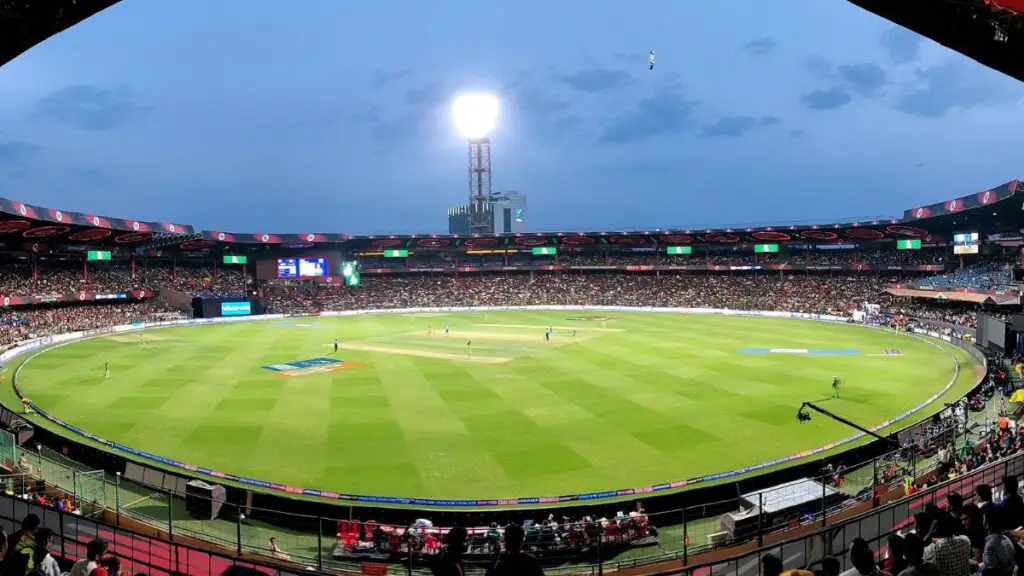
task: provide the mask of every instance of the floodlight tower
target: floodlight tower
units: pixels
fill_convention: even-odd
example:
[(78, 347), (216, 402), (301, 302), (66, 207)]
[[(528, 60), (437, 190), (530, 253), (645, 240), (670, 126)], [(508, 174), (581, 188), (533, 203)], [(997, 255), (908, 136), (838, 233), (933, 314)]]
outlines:
[(456, 128), (462, 136), (468, 140), (469, 178), (469, 233), (474, 234), (485, 234), (493, 232), (493, 220), (491, 213), (493, 201), (491, 163), (491, 146), (490, 135), (495, 125), (499, 109), (498, 99), (491, 93), (460, 94), (452, 103), (452, 115)]

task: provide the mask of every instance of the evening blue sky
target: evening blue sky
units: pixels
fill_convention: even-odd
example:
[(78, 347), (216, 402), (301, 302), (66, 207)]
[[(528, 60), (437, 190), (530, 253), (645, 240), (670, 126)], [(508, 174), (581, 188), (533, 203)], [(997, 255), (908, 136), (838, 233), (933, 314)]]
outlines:
[[(527, 193), (530, 229), (637, 229), (805, 222), (898, 215), (903, 209), (979, 191), (1020, 176), (1023, 85), (841, 0), (789, 0), (724, 2), (587, 0), (496, 2), (449, 0), (441, 2), (318, 0), (126, 0), (0, 68), (0, 195), (44, 206), (130, 218), (184, 222), (201, 228), (245, 232), (445, 232), (447, 206), (465, 202), (467, 150), (451, 125), (447, 104), (459, 90), (491, 90), (504, 102), (493, 142), (494, 189)], [(647, 70), (647, 50), (656, 49), (657, 68)]]

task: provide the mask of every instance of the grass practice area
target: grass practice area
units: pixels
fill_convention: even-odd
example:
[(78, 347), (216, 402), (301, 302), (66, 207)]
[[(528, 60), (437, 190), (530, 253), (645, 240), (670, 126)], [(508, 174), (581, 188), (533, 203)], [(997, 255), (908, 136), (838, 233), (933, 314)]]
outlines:
[[(802, 401), (813, 401), (858, 423), (872, 426), (910, 409), (947, 385), (960, 363), (960, 376), (951, 392), (912, 419), (921, 419), (974, 385), (973, 360), (958, 349), (883, 330), (799, 320), (671, 314), (510, 311), (506, 312), (309, 318), (172, 328), (100, 337), (51, 348), (28, 361), (17, 378), (24, 394), (49, 414), (103, 438), (192, 465), (281, 484), (351, 494), (440, 499), (498, 499), (584, 493), (654, 485), (737, 469), (823, 446), (854, 433), (848, 428), (820, 415), (801, 425), (794, 416)], [(831, 383), (836, 376), (843, 382), (837, 400)]]

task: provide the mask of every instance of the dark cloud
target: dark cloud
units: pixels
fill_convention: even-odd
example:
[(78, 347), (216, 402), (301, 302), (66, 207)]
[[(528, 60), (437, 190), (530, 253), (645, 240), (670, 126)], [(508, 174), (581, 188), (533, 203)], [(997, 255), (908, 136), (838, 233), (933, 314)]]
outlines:
[(601, 68), (595, 68), (578, 72), (574, 74), (562, 76), (562, 81), (575, 90), (586, 92), (603, 92), (623, 88), (632, 84), (634, 80), (630, 74), (624, 71)]
[(840, 65), (837, 69), (839, 76), (851, 91), (862, 96), (876, 96), (888, 82), (888, 73), (877, 64), (863, 63), (861, 64), (848, 64)]
[(767, 115), (768, 116), (763, 116), (758, 120), (758, 124), (762, 126), (773, 126), (777, 125), (781, 123), (781, 119), (775, 116)]
[(963, 58), (955, 57), (943, 63), (916, 70), (916, 85), (903, 93), (897, 98), (896, 108), (908, 114), (931, 118), (941, 117), (953, 110), (965, 110), (985, 105), (1010, 104), (1020, 99), (1024, 94), (1017, 82), (975, 64)]
[(731, 116), (721, 118), (709, 124), (702, 126), (698, 133), (698, 137), (704, 138), (723, 137), (729, 137), (736, 138), (744, 136), (747, 133), (757, 127), (759, 121), (755, 118), (750, 116)]
[(820, 55), (811, 55), (806, 61), (804, 65), (805, 67), (812, 75), (825, 78), (830, 78), (833, 76), (834, 68), (832, 63)]
[[(0, 133), (0, 174), (4, 179), (13, 180), (23, 179), (31, 173), (30, 164), (34, 156), (38, 154), (39, 148), (33, 144), (8, 138)], [(4, 184), (0, 180), (0, 185)]]
[(116, 128), (149, 111), (149, 109), (134, 102), (130, 91), (125, 88), (108, 89), (92, 85), (77, 85), (64, 88), (47, 95), (38, 102), (36, 108), (39, 115), (52, 121), (88, 131), (103, 131)]
[(409, 78), (413, 75), (411, 70), (405, 69), (407, 70), (390, 71), (376, 70), (371, 73), (371, 85), (376, 88), (380, 88), (392, 83), (401, 81)]
[(407, 90), (403, 97), (403, 101), (410, 106), (422, 106), (439, 104), (450, 95), (444, 83), (440, 82), (434, 82), (423, 87)]
[(742, 50), (751, 54), (760, 55), (766, 54), (772, 51), (776, 48), (777, 44), (772, 38), (761, 38), (757, 39), (751, 40), (742, 45)]
[(401, 96), (401, 105), (394, 107), (375, 106), (362, 108), (348, 114), (349, 120), (370, 127), (371, 136), (379, 143), (395, 147), (404, 143), (420, 141), (429, 137), (436, 130), (439, 112), (453, 95), (450, 89), (442, 82), (432, 82), (424, 85), (406, 90)]
[(28, 143), (7, 138), (0, 133), (0, 167), (6, 168), (23, 166), (38, 150), (38, 147)]
[(693, 122), (692, 118), (698, 102), (687, 100), (683, 94), (676, 90), (666, 90), (656, 95), (642, 99), (635, 109), (612, 118), (604, 127), (599, 137), (599, 142), (617, 144), (643, 140), (654, 137), (683, 131), (690, 128)]
[(555, 141), (578, 134), (584, 127), (585, 122), (581, 117), (569, 111), (570, 105), (569, 101), (551, 94), (547, 82), (535, 80), (525, 74), (517, 81), (507, 84), (502, 90), (503, 107), (507, 109), (507, 114), (515, 117), (517, 130), (525, 132), (540, 141)]
[(881, 44), (887, 53), (889, 60), (895, 64), (903, 64), (915, 61), (918, 58), (922, 37), (917, 34), (899, 26), (893, 26), (883, 33), (881, 39)]
[(794, 129), (789, 132), (790, 139), (791, 138), (799, 138), (803, 137), (806, 133), (806, 131), (801, 129)]
[(810, 110), (832, 110), (840, 108), (850, 103), (852, 99), (849, 93), (844, 89), (840, 87), (835, 87), (828, 90), (815, 90), (801, 97), (800, 101)]

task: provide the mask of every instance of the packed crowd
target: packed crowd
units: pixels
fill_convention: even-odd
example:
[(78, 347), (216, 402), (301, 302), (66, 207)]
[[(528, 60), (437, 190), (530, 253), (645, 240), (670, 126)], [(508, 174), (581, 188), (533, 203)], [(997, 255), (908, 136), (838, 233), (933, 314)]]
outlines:
[(179, 311), (154, 303), (135, 302), (137, 303), (87, 304), (54, 307), (39, 307), (28, 309), (12, 309), (0, 311), (0, 346), (6, 346), (22, 340), (81, 330), (86, 330), (129, 323), (146, 319), (157, 313), (163, 318), (180, 317)]
[(942, 325), (958, 326), (973, 330), (976, 326), (978, 306), (972, 303), (951, 301), (929, 301), (925, 303), (918, 302), (905, 298), (899, 298), (888, 295), (883, 295), (876, 300), (884, 309), (892, 314), (908, 316), (921, 320), (926, 320)]
[(115, 268), (90, 270), (87, 274), (83, 274), (82, 266), (64, 267), (39, 266), (35, 268), (25, 265), (8, 265), (0, 267), (0, 294), (22, 296), (26, 295), (53, 296), (64, 295), (82, 291), (105, 293), (115, 293), (128, 291), (139, 286), (128, 273)]
[(842, 315), (867, 300), (874, 301), (891, 280), (876, 276), (810, 276), (806, 275), (734, 276), (693, 275), (560, 274), (525, 275), (442, 277), (425, 275), (364, 277), (362, 286), (357, 289), (325, 286), (272, 286), (266, 292), (268, 307), (275, 313), (291, 313), (378, 308), (384, 309), (439, 306), (594, 305), (650, 306), (704, 308), (726, 308), (744, 310), (775, 310)]
[(940, 275), (927, 277), (912, 284), (913, 286), (932, 290), (970, 289), (984, 291), (1015, 290), (1013, 279), (1012, 270), (1005, 265), (989, 264), (960, 269)]
[(915, 251), (897, 251), (839, 249), (829, 250), (797, 250), (774, 253), (751, 253), (749, 247), (742, 249), (709, 251), (703, 247), (694, 247), (690, 255), (667, 255), (664, 248), (646, 248), (597, 251), (560, 248), (557, 256), (532, 255), (529, 251), (504, 254), (417, 253), (407, 258), (363, 257), (358, 260), (363, 268), (427, 268), (449, 270), (462, 267), (497, 268), (505, 266), (540, 266), (557, 264), (563, 266), (684, 265), (729, 265), (733, 266), (752, 265), (793, 264), (816, 266), (841, 266), (862, 263), (875, 267), (908, 266), (943, 264), (946, 260), (945, 251), (938, 249)]
[(185, 294), (192, 297), (212, 298), (217, 297), (242, 297), (246, 293), (248, 284), (252, 282), (251, 276), (243, 277), (242, 271), (235, 268), (220, 267), (214, 272), (213, 268), (179, 266), (174, 268), (168, 267), (152, 267), (140, 272), (141, 281), (148, 287), (157, 288), (168, 288)]

